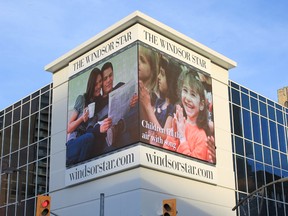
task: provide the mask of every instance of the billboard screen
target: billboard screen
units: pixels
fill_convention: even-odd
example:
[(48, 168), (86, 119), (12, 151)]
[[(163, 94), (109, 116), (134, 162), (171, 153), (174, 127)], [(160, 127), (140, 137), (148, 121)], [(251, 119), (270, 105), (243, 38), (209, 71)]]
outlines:
[(140, 121), (140, 131), (141, 141), (152, 145), (195, 158), (211, 163), (216, 163), (215, 151), (212, 94), (212, 80), (210, 75), (172, 57), (164, 53), (151, 48), (147, 46), (139, 46), (139, 87)]
[(212, 80), (210, 75), (161, 51), (139, 42), (115, 53), (71, 76), (68, 83), (68, 117), (66, 151), (66, 166), (71, 167), (117, 149), (140, 141), (154, 146), (211, 163), (216, 163), (214, 135), (212, 91)]
[(138, 105), (137, 101), (138, 97), (137, 66), (137, 46), (135, 45), (127, 49), (118, 52), (108, 58), (108, 57), (71, 77), (68, 84), (68, 120), (67, 131), (66, 154), (66, 166), (70, 167), (93, 158), (137, 141), (139, 141)]

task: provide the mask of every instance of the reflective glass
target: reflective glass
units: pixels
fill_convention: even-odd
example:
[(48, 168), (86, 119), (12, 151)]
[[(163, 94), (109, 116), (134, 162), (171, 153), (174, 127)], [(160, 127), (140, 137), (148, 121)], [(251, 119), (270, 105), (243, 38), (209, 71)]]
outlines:
[(249, 111), (243, 109), (243, 117), (244, 133), (244, 137), (248, 139), (252, 140), (251, 122), (250, 113)]
[(275, 122), (269, 121), (270, 130), (271, 146), (272, 148), (277, 150), (279, 149), (278, 146), (277, 133), (276, 126)]
[(244, 158), (239, 156), (236, 156), (237, 172), (238, 188), (239, 192), (240, 191), (246, 192), (246, 171)]
[(235, 145), (236, 153), (240, 155), (244, 156), (244, 150), (243, 139), (238, 137), (235, 137)]
[(270, 149), (269, 149), (265, 147), (263, 147), (264, 153), (264, 161), (267, 165), (268, 164), (272, 165), (271, 154), (271, 153)]
[(242, 119), (241, 114), (240, 107), (239, 107), (235, 105), (233, 105), (233, 123), (234, 133), (237, 135), (242, 136), (242, 128), (241, 117)]
[(285, 139), (285, 131), (283, 126), (281, 125), (277, 125), (278, 127), (278, 135), (279, 143), (280, 151), (284, 152), (285, 154), (287, 151), (287, 145)]
[(257, 144), (254, 144), (255, 155), (255, 159), (258, 161), (264, 162), (263, 161), (263, 157), (262, 146)]
[(253, 145), (252, 142), (245, 140), (245, 149), (246, 157), (253, 159), (254, 159), (253, 149)]
[(251, 108), (253, 112), (258, 113), (259, 111), (258, 104), (258, 100), (255, 99), (251, 97), (250, 99), (251, 101)]
[(249, 96), (243, 93), (241, 93), (241, 96), (242, 106), (248, 109), (250, 109)]
[(260, 127), (259, 116), (256, 114), (252, 113), (252, 121), (253, 133), (253, 137), (255, 142), (261, 143), (261, 136)]
[(268, 122), (266, 118), (261, 117), (261, 122), (262, 132), (262, 136), (263, 144), (266, 146), (270, 147), (269, 133), (268, 126)]
[(283, 115), (283, 113), (279, 110), (277, 108), (276, 112), (277, 120), (278, 123), (283, 124), (284, 124)]
[(240, 96), (239, 91), (236, 90), (232, 88), (232, 102), (236, 104), (240, 105)]
[(262, 102), (260, 102), (260, 114), (263, 116), (267, 117), (267, 111), (266, 104), (265, 104)]
[(246, 171), (247, 175), (248, 191), (249, 193), (253, 192), (256, 188), (255, 172), (255, 168), (254, 161), (249, 159), (247, 159), (246, 162)]

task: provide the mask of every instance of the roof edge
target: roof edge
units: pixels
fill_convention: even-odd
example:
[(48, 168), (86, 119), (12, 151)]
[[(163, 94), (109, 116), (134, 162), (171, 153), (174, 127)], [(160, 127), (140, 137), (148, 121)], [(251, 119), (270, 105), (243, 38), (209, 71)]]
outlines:
[(236, 67), (237, 63), (221, 54), (194, 40), (177, 31), (150, 17), (146, 15), (139, 11), (136, 11), (101, 32), (73, 49), (50, 63), (43, 68), (47, 71), (54, 73), (66, 66), (72, 61), (97, 46), (104, 42), (110, 38), (118, 34), (124, 30), (137, 23), (141, 24), (162, 35), (204, 56), (209, 59), (216, 64), (226, 69), (230, 69)]

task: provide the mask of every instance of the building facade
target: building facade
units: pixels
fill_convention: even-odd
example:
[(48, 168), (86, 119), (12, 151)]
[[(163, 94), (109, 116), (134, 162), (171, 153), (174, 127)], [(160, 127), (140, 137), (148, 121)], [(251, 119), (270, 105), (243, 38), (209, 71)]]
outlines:
[[(240, 200), (260, 187), (288, 176), (287, 149), (288, 110), (288, 109), (242, 86), (230, 81), (229, 84), (229, 97), (231, 121), (231, 135), (233, 151), (233, 158), (235, 174), (236, 200)], [(258, 193), (244, 205), (238, 208), (239, 215), (258, 215), (261, 209), (262, 215), (288, 215), (288, 182), (283, 182), (268, 187), (263, 191), (264, 195)]]
[(50, 152), (51, 119), (52, 109), (52, 84), (49, 84), (0, 112), (0, 153), (1, 157), (0, 164), (1, 170), (0, 183), (1, 187), (0, 206), (0, 215), (34, 215), (35, 199), (38, 194), (45, 194), (49, 193), (49, 174)]
[(288, 107), (288, 87), (284, 87), (280, 89), (279, 88), (277, 92), (278, 96), (278, 103), (286, 107)]
[[(1, 179), (0, 215), (35, 215), (36, 198), (37, 194), (49, 194), (51, 198), (52, 213), (58, 215), (163, 215), (163, 200), (176, 199), (178, 215), (257, 215), (261, 210), (261, 215), (281, 215), (288, 216), (288, 182), (278, 183), (268, 187), (262, 194), (258, 193), (234, 211), (231, 210), (242, 199), (262, 186), (277, 180), (288, 177), (288, 152), (287, 148), (288, 118), (288, 109), (252, 91), (229, 80), (229, 70), (236, 66), (235, 62), (139, 12), (135, 12), (75, 49), (46, 66), (46, 70), (53, 74), (53, 92), (50, 84), (0, 112)], [(188, 120), (192, 121), (191, 97), (203, 90), (203, 99), (199, 101), (199, 110), (205, 112), (197, 123), (198, 130), (186, 127), (187, 134), (194, 134), (192, 138), (185, 134), (185, 143), (180, 128), (182, 110), (178, 108), (178, 125), (173, 130), (165, 127), (160, 114), (163, 107), (161, 100), (165, 88), (159, 83), (164, 69), (168, 87), (173, 86), (169, 100), (175, 98), (182, 103)], [(82, 96), (86, 90), (90, 79), (95, 74), (95, 79), (102, 70), (102, 82), (101, 97), (95, 97), (84, 105), (90, 108), (81, 110)], [(70, 137), (75, 135), (68, 125), (75, 116), (75, 112), (94, 112), (86, 123), (80, 126), (85, 129), (78, 130), (72, 146)], [(160, 70), (149, 76), (158, 79), (157, 84), (153, 86), (146, 83), (145, 77), (140, 70), (145, 62)], [(201, 139), (201, 131), (205, 131), (205, 137), (211, 141), (197, 152), (191, 143)], [(103, 133), (95, 129), (106, 123), (105, 113), (112, 117), (112, 127)], [(129, 105), (135, 93), (138, 97), (136, 105)], [(157, 99), (147, 101), (147, 90)], [(81, 148), (74, 148), (80, 136), (82, 140)], [(210, 124), (205, 125), (198, 123), (202, 118)], [(151, 104), (155, 112), (148, 111)], [(174, 89), (181, 86), (179, 93)], [(108, 91), (109, 102), (105, 98)], [(173, 68), (172, 73), (166, 68)], [(112, 85), (113, 91), (107, 90)], [(72, 154), (77, 149), (77, 154)]]

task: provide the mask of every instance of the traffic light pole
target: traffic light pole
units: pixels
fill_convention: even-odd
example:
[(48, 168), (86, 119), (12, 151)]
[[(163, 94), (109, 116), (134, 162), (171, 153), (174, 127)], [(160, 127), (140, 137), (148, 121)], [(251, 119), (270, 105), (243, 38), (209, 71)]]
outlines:
[(104, 193), (101, 193), (100, 196), (100, 216), (104, 216), (104, 200), (105, 196)]
[(259, 192), (262, 192), (262, 199), (260, 209), (260, 211), (258, 215), (262, 214), (261, 213), (263, 199), (264, 193), (264, 189), (271, 185), (278, 183), (284, 182), (288, 181), (288, 177), (285, 177), (269, 183), (265, 185), (264, 185), (261, 187), (252, 192), (245, 198), (238, 202), (238, 203), (234, 208), (233, 206), (232, 211), (234, 211), (240, 206), (244, 203), (250, 198), (254, 195)]

